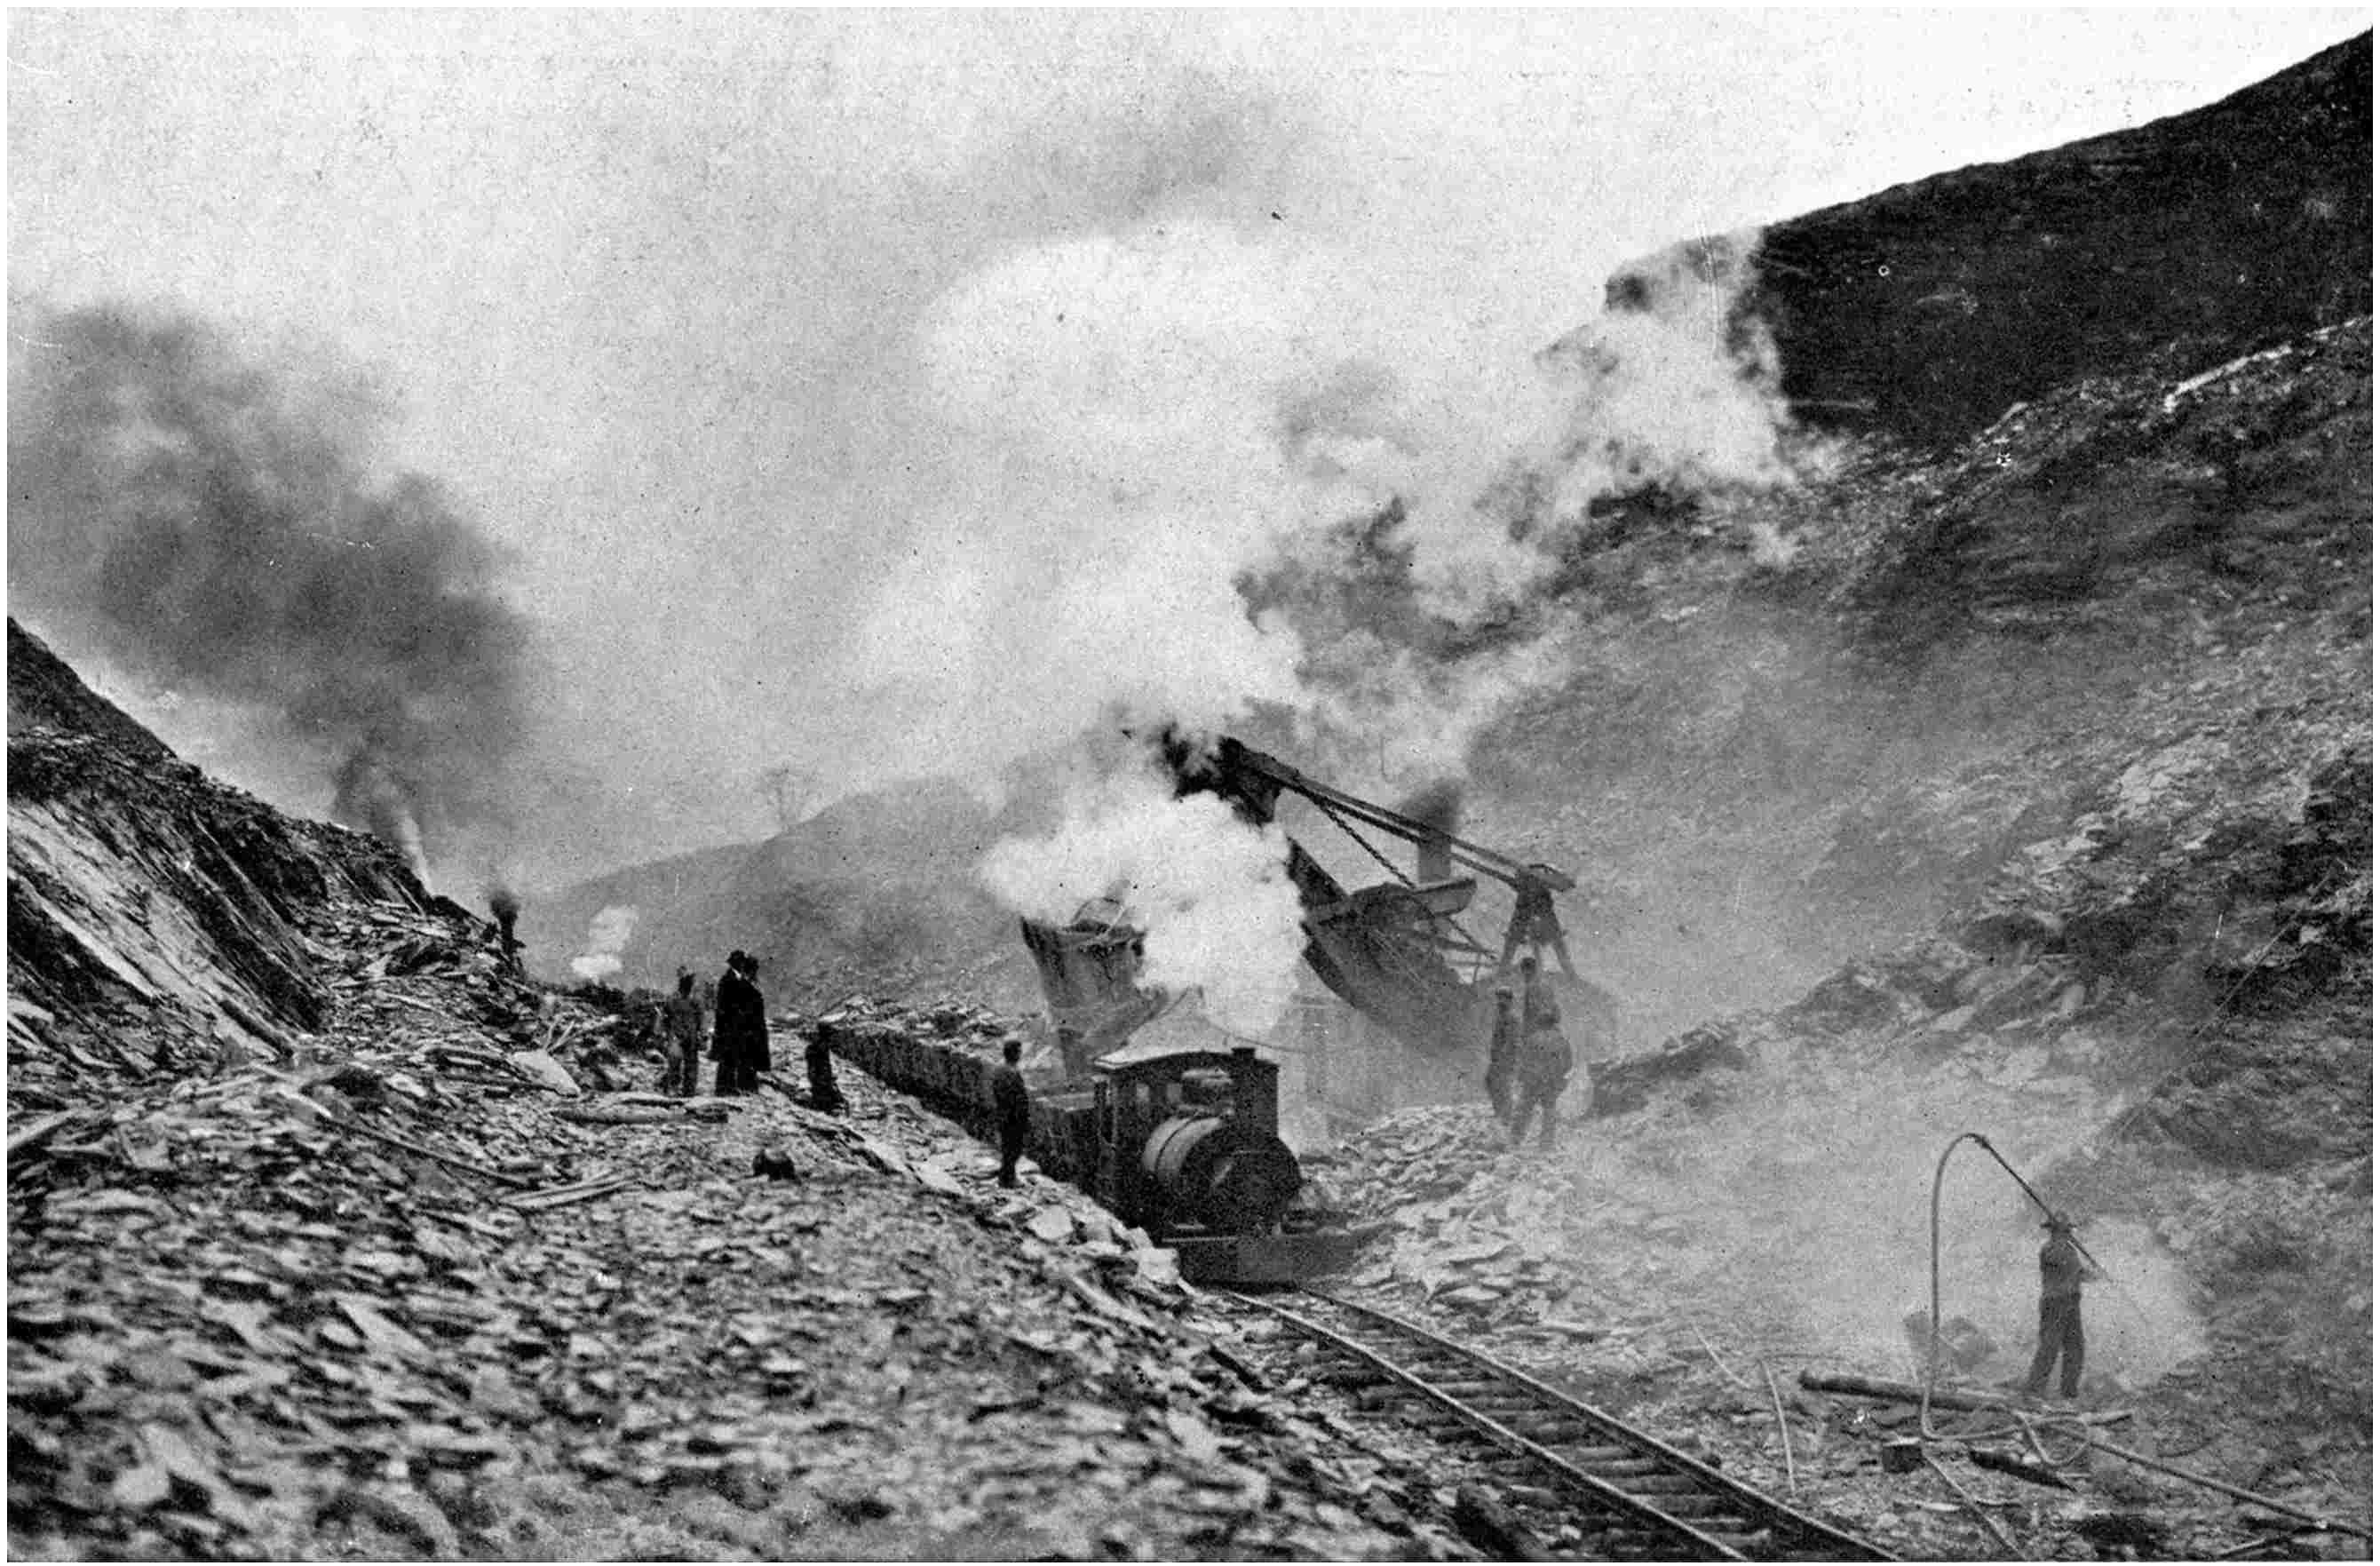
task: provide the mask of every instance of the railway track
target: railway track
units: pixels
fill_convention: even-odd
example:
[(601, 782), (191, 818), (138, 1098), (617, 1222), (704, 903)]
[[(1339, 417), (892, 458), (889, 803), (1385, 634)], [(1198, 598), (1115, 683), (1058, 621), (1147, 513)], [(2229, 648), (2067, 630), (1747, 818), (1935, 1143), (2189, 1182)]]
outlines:
[(1583, 1536), (1560, 1558), (1603, 1560), (1888, 1560), (1895, 1558), (1875, 1545), (1790, 1508), (1646, 1434), (1558, 1391), (1525, 1373), (1402, 1318), (1316, 1289), (1278, 1299), (1239, 1293), (1233, 1297), (1366, 1367), (1410, 1394), (1406, 1405), (1419, 1423), (1442, 1439), (1493, 1449), (1487, 1466), (1508, 1485), (1559, 1499), (1556, 1507), (1531, 1500), (1523, 1509), (1541, 1514), (1554, 1510)]

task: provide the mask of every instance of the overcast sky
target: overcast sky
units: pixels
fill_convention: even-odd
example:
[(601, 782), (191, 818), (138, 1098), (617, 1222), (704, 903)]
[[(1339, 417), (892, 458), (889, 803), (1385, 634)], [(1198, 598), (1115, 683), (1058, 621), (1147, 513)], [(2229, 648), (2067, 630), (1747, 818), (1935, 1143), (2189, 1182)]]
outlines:
[(294, 338), (371, 367), (403, 408), (395, 458), (452, 482), (514, 557), (511, 598), (539, 621), (550, 733), (589, 756), (653, 851), (757, 834), (767, 818), (749, 779), (771, 759), (800, 759), (834, 779), (913, 762), (923, 741), (868, 696), (870, 588), (975, 502), (922, 365), (953, 290), (1022, 251), (1191, 215), (1262, 246), (1304, 247), (1363, 285), (1439, 300), (1470, 354), (1514, 358), (1596, 312), (1611, 265), (1677, 237), (1761, 224), (1951, 167), (2010, 156), (2207, 103), (2369, 26), (2362, 11), (10, 11), (8, 18), (8, 276), (14, 298), (175, 303), (221, 325), (266, 359)]

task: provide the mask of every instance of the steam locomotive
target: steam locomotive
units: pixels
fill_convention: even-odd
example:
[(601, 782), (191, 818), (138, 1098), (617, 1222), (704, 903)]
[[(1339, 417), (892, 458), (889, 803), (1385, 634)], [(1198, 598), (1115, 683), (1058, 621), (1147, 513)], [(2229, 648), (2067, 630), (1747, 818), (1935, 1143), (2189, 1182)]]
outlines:
[[(1278, 1135), (1278, 1067), (1247, 1048), (1101, 1060), (1069, 1091), (1035, 1097), (1026, 1151), (1043, 1171), (1085, 1191), (1119, 1219), (1177, 1252), (1183, 1275), (1192, 1281), (1237, 1285), (1291, 1282), (1341, 1269), (1367, 1236), (1297, 1206), (1304, 1179), (1295, 1156)], [(964, 1048), (873, 1023), (823, 1020), (817, 1026), (832, 1051), (989, 1140), (993, 1136), (990, 1079), (994, 1062)]]

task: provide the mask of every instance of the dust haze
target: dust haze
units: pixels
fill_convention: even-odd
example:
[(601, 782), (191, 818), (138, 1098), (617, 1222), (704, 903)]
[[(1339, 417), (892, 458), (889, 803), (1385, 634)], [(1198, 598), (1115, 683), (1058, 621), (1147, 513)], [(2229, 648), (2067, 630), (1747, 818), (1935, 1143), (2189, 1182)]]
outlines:
[[(820, 776), (820, 802), (906, 778), (949, 775), (994, 791), (1003, 767), (1067, 745), (1116, 712), (1216, 728), (1261, 707), (1292, 715), (1323, 763), (1367, 757), (1399, 790), (1461, 771), (1469, 739), (1543, 670), (1557, 625), (1450, 663), (1442, 634), (1530, 601), (1568, 516), (1609, 485), (1608, 452), (1654, 443), (1708, 482), (1777, 482), (1782, 447), (1744, 448), (1742, 429), (1779, 431), (1757, 364), (1692, 328), (1588, 327), (1593, 350), (1548, 356), (1547, 322), (1591, 318), (1615, 242), (1592, 207), (1524, 203), (1506, 235), (1437, 237), (1417, 188), (1384, 183), (1380, 152), (1246, 79), (1087, 22), (966, 23), (989, 56), (1029, 60), (1064, 33), (1076, 63), (970, 100), (962, 123), (935, 119), (913, 91), (946, 56), (818, 18), (786, 24), (815, 68), (783, 73), (756, 129), (706, 91), (735, 75), (709, 34), (676, 34), (641, 79), (586, 91), (601, 136), (636, 152), (612, 178), (623, 225), (662, 225), (634, 256), (604, 231), (521, 303), (574, 293), (623, 370), (608, 400), (661, 399), (660, 375), (739, 318), (766, 323), (712, 366), (699, 401), (719, 413), (689, 449), (627, 454), (650, 478), (646, 493), (567, 492), (564, 517), (513, 516), (480, 500), (567, 474), (569, 387), (525, 431), (504, 407), (458, 439), (473, 410), (425, 403), (405, 385), (407, 336), (367, 316), (355, 322), (374, 398), (340, 400), (283, 322), (198, 297), (57, 303), (55, 319), (147, 322), (204, 347), (211, 369), (341, 476), (287, 492), (263, 533), (291, 545), (272, 559), (160, 551), (156, 515), (120, 467), (77, 467), (52, 398), (18, 398), (11, 446), (50, 452), (18, 468), (19, 606), (201, 763), (306, 811), (334, 810), (425, 855), (442, 890), (522, 886), (771, 829), (762, 773), (791, 763)], [(290, 622), (344, 623), (321, 518), (393, 481), (384, 499), (449, 556), (412, 561), (426, 598), (368, 594), (364, 623), (421, 628), (325, 648)], [(102, 516), (118, 550), (146, 551), (153, 595), (212, 607), (157, 646), (91, 549), (50, 547), (79, 529)], [(1286, 572), (1325, 583), (1389, 562), (1398, 577), (1394, 615), (1317, 615), (1260, 588)], [(1473, 263), (1503, 240), (1515, 257), (1577, 256), (1563, 298), (1522, 296)], [(1621, 431), (1648, 387), (1682, 376), (1701, 387), (1702, 413)], [(87, 346), (37, 354), (19, 334), (18, 378), (92, 374)], [(553, 155), (556, 202), (574, 170), (546, 124), (484, 157)], [(414, 111), (404, 75), (369, 76), (346, 83), (393, 115)], [(545, 41), (537, 23), (489, 21), (492, 58)], [(81, 41), (105, 60), (144, 44), (107, 21)], [(691, 275), (703, 285), (621, 316), (610, 310)], [(201, 37), (201, 55), (243, 70), (253, 56)], [(900, 154), (869, 165), (822, 130)], [(663, 483), (718, 502), (652, 505)], [(495, 277), (519, 259), (508, 244), (483, 258)], [(261, 625), (244, 611), (261, 591), (279, 595)]]

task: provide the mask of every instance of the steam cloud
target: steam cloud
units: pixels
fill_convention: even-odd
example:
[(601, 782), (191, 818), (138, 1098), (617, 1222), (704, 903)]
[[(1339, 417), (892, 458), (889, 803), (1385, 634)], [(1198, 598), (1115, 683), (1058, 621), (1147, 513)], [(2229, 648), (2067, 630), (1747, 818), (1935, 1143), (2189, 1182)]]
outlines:
[[(965, 504), (936, 518), (868, 624), (859, 666), (895, 672), (881, 709), (906, 721), (907, 740), (885, 747), (887, 768), (977, 776), (1116, 719), (1214, 733), (1260, 715), (1293, 733), (1302, 764), (1380, 797), (1463, 775), (1473, 739), (1561, 660), (1566, 623), (1542, 590), (1592, 504), (1650, 484), (1699, 493), (1792, 482), (1800, 459), (1764, 339), (1727, 322), (1746, 265), (1731, 251), (1663, 296), (1664, 308), (1608, 316), (1553, 346), (1498, 334), (1440, 284), (1318, 236), (1243, 222), (1234, 192), (1269, 193), (1290, 176), (1244, 141), (1245, 170), (1202, 162), (1178, 190), (1147, 188), (1099, 230), (1022, 247), (963, 278), (939, 299), (917, 334), (924, 378), (949, 440)], [(1160, 835), (1177, 856), (1230, 835), (1173, 806), (1124, 795), (1077, 803), (1057, 842), (994, 854), (990, 880), (1023, 912), (1063, 919), (1078, 900), (1149, 875), (1141, 838)], [(1246, 977), (1226, 984), (1215, 945), (1183, 962), (1216, 995), (1253, 999), (1285, 995), (1299, 945), (1285, 899), (1235, 917)], [(1226, 888), (1203, 885), (1185, 906), (1230, 906)], [(1235, 888), (1269, 886), (1242, 856)], [(1160, 176), (1173, 163), (1153, 155), (1135, 166)], [(1137, 127), (1162, 148), (1170, 127)]]
[(606, 905), (590, 919), (586, 940), (587, 952), (572, 960), (571, 971), (583, 981), (597, 982), (620, 971), (623, 965), (621, 955), (633, 933), (639, 911), (631, 905)]
[(1143, 979), (1153, 988), (1203, 989), (1208, 1016), (1231, 1030), (1258, 1035), (1273, 1026), (1293, 990), (1301, 945), (1299, 899), (1286, 874), (1287, 841), (1278, 827), (1251, 828), (1213, 795), (1172, 797), (1170, 786), (1149, 771), (1133, 771), (1092, 783), (1069, 799), (1063, 824), (1049, 838), (1003, 840), (985, 856), (982, 878), (1006, 903), (1032, 918), (1063, 925), (1090, 898), (1111, 895), (1126, 905), (1146, 935)]
[(354, 380), (273, 373), (246, 360), (194, 319), (92, 308), (32, 313), (10, 362), (8, 580), (30, 612), (120, 670), (265, 713), (326, 759), (336, 819), (383, 837), (426, 876), (425, 841), (457, 824), (497, 818), (496, 778), (519, 733), (517, 696), (527, 641), (525, 625), (495, 594), (496, 555), (453, 498), (418, 473), (381, 474), (374, 443), (385, 413)]

